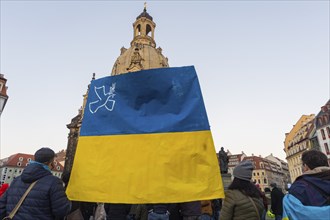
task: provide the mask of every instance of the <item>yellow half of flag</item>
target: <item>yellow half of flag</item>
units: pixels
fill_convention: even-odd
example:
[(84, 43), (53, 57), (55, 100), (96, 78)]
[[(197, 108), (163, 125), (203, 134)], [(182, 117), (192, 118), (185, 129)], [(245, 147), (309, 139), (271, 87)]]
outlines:
[(219, 173), (220, 173), (210, 131), (202, 131), (198, 132), (187, 132), (135, 135), (120, 135), (96, 137), (80, 137), (76, 157), (80, 159), (75, 161), (70, 182), (67, 191), (69, 198), (73, 200), (106, 202), (117, 203), (128, 203), (132, 204), (137, 203), (143, 204), (148, 203), (168, 203), (198, 200), (205, 200), (215, 198), (224, 198), (223, 190)]

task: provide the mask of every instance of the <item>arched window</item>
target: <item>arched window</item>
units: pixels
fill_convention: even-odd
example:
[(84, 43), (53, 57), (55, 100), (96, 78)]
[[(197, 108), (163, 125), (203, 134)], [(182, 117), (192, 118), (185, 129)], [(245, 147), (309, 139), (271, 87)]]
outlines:
[(136, 29), (136, 33), (137, 35), (141, 35), (141, 25), (139, 25), (141, 24), (137, 25)]
[(152, 29), (150, 25), (148, 23), (146, 26), (146, 35), (150, 36), (151, 38), (151, 33)]

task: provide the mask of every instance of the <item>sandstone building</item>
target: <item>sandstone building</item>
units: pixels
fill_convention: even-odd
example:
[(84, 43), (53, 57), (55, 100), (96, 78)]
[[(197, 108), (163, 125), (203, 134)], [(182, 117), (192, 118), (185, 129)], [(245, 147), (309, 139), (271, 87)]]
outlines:
[(252, 181), (259, 185), (262, 191), (265, 191), (266, 188), (270, 188), (270, 184), (274, 182), (281, 188), (284, 190), (287, 189), (288, 183), (290, 183), (288, 164), (284, 161), (272, 155), (272, 154), (264, 158), (260, 156), (254, 156), (252, 153), (252, 156), (248, 156), (243, 152), (240, 154), (235, 154), (231, 155), (229, 152), (228, 156), (229, 158), (228, 169), (228, 173), (232, 174), (232, 179), (234, 178), (233, 173), (233, 169), (241, 162), (246, 160), (250, 160), (254, 165), (254, 169), (252, 175)]
[(286, 153), (289, 169), (291, 180), (293, 181), (302, 174), (302, 169), (301, 156), (303, 152), (309, 149), (312, 149), (313, 147), (310, 137), (312, 136), (313, 131), (315, 132), (314, 128), (314, 124), (315, 114), (309, 115), (303, 115), (293, 127), (289, 133), (286, 133), (284, 144), (285, 146), (284, 150)]

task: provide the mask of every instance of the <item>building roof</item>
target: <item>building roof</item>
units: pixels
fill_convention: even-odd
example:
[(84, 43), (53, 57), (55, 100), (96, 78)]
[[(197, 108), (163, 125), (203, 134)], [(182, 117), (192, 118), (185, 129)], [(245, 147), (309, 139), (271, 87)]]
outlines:
[(277, 163), (272, 161), (265, 158), (260, 157), (256, 156), (248, 156), (243, 159), (244, 160), (249, 160), (253, 162), (256, 170), (259, 169), (263, 169), (274, 172), (281, 172), (281, 168)]
[[(17, 153), (10, 156), (1, 160), (0, 161), (0, 168), (5, 167), (19, 168), (23, 168), (23, 169), (29, 164), (30, 160), (34, 160), (34, 155), (21, 153)], [(63, 172), (64, 167), (55, 159), (55, 166), (52, 170), (52, 171), (57, 172)]]
[(143, 11), (136, 19), (137, 20), (143, 17), (148, 18), (148, 19), (153, 20), (152, 16), (151, 16), (147, 13), (146, 6)]
[(313, 130), (315, 118), (311, 118), (310, 120), (305, 122), (300, 129), (298, 129), (296, 133), (294, 135), (291, 141), (289, 141), (289, 143), (288, 148), (292, 147), (296, 144), (308, 139), (310, 135), (310, 134)]
[(229, 168), (233, 168), (237, 165), (243, 160), (241, 159), (245, 157), (243, 156), (247, 156), (243, 153), (240, 154), (228, 155), (228, 166)]
[(313, 114), (309, 114), (311, 115), (302, 115), (295, 125), (293, 125), (293, 127), (289, 133), (286, 133), (286, 135), (284, 143), (285, 148), (284, 149), (288, 157), (288, 152), (290, 147), (291, 148), (292, 147), (294, 142), (299, 141), (300, 137), (298, 137), (299, 132), (302, 132), (303, 135), (303, 130), (300, 129), (302, 128), (308, 123), (315, 118), (315, 115)]
[(34, 156), (29, 154), (17, 153), (1, 160), (0, 165), (0, 167), (15, 167), (24, 168), (28, 165), (29, 161), (34, 159)]
[(315, 123), (316, 127), (316, 129), (318, 129), (324, 126), (324, 125), (328, 125), (330, 122), (330, 101), (329, 99), (325, 105), (321, 107), (321, 111), (317, 114)]

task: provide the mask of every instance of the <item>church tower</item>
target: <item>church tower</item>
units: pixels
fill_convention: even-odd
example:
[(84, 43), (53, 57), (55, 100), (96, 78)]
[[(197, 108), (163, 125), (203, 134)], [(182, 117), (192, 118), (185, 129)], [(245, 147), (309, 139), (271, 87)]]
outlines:
[[(111, 74), (112, 76), (142, 70), (157, 68), (169, 67), (167, 58), (162, 54), (162, 50), (160, 47), (156, 48), (156, 44), (154, 37), (155, 29), (156, 25), (153, 21), (153, 19), (147, 12), (145, 3), (143, 12), (138, 16), (133, 24), (133, 39), (130, 44), (130, 48), (127, 49), (122, 46), (120, 55), (114, 64)], [(65, 165), (63, 173), (63, 176), (67, 176), (71, 171), (76, 150), (83, 116), (84, 112), (83, 111), (87, 101), (88, 87), (86, 94), (84, 95), (82, 107), (79, 111), (77, 116), (75, 116), (67, 126), (69, 130), (67, 147), (66, 152)], [(95, 78), (95, 74), (93, 74), (93, 81)]]
[(153, 18), (147, 13), (146, 4), (142, 13), (138, 16), (133, 24), (133, 39), (130, 44), (130, 48), (127, 49), (124, 47), (121, 48), (121, 53), (114, 64), (112, 70), (111, 75), (115, 75), (122, 74), (129, 72), (133, 72), (148, 69), (169, 67), (168, 63), (168, 59), (162, 54), (162, 50), (160, 47), (156, 48), (156, 43), (154, 38), (156, 25), (153, 21)]

